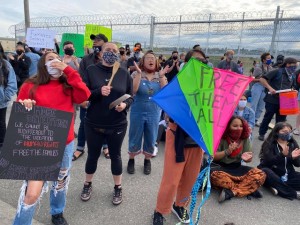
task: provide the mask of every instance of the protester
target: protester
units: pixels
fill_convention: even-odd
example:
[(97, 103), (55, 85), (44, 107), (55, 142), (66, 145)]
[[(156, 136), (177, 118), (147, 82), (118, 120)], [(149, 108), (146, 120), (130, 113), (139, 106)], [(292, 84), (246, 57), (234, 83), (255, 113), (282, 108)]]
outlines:
[(65, 41), (63, 44), (63, 48), (64, 54), (62, 58), (62, 61), (73, 68), (74, 69), (78, 71), (79, 71), (79, 66), (81, 59), (76, 57), (74, 54), (76, 50), (75, 51), (74, 44), (74, 43), (70, 41)]
[(238, 105), (235, 110), (233, 114), (241, 117), (246, 120), (246, 121), (249, 126), (249, 128), (250, 136), (252, 132), (254, 127), (255, 121), (255, 116), (254, 112), (251, 108), (247, 106), (247, 98), (245, 92), (241, 97), (239, 101)]
[(183, 51), (181, 54), (180, 52), (179, 61), (180, 65), (184, 62), (186, 55), (185, 51), (184, 53)]
[(178, 55), (178, 51), (173, 51), (171, 56), (166, 62), (164, 66), (164, 67), (169, 66), (166, 76), (168, 80), (168, 82), (172, 82), (171, 81), (178, 73), (180, 71)]
[(9, 61), (12, 66), (14, 70), (16, 75), (18, 88), (20, 88), (24, 81), (28, 78), (29, 78), (29, 68), (31, 64), (31, 62), (30, 58), (25, 55), (25, 48), (22, 42), (18, 42), (16, 46), (16, 53), (18, 54), (14, 55), (8, 54)]
[[(157, 136), (160, 116), (161, 114), (161, 109), (156, 103), (152, 101), (152, 97), (162, 88), (167, 84), (167, 80), (165, 74), (168, 69), (168, 66), (166, 67), (158, 73), (159, 65), (154, 53), (147, 52), (142, 58), (139, 63), (139, 67), (136, 63), (136, 71), (132, 73), (133, 81), (133, 86), (134, 102), (131, 107), (130, 115), (129, 144), (129, 159), (127, 169), (128, 174), (135, 174), (135, 156), (141, 153), (145, 154), (144, 163), (144, 174), (149, 175), (151, 172), (151, 162), (150, 160), (154, 155), (155, 144)], [(142, 146), (142, 139), (143, 141), (143, 149)]]
[(292, 200), (295, 199), (300, 199), (300, 172), (295, 171), (294, 167), (300, 167), (300, 151), (299, 146), (295, 139), (292, 136), (292, 126), (285, 122), (278, 122), (275, 126), (267, 138), (264, 142), (261, 148), (260, 157), (260, 164), (258, 168), (262, 169), (267, 175), (265, 183), (265, 186), (270, 188), (273, 194)]
[[(99, 34), (95, 35), (93, 33), (90, 37), (90, 38), (93, 42), (93, 53), (91, 53), (83, 57), (84, 58), (80, 61), (79, 72), (82, 78), (84, 79), (87, 68), (91, 65), (95, 65), (101, 61), (101, 58), (100, 53), (104, 44), (104, 43), (109, 42), (108, 41), (107, 37), (103, 34)], [(90, 102), (86, 101), (81, 104), (79, 118), (80, 116), (80, 123), (78, 131), (78, 135), (77, 139), (78, 141), (76, 149), (73, 155), (73, 159), (72, 160), (74, 161), (81, 157), (84, 153), (85, 144), (86, 140), (84, 126), (84, 119), (86, 114), (86, 110)], [(106, 157), (109, 158), (109, 154), (107, 146), (103, 145), (103, 152)]]
[(240, 74), (243, 74), (244, 70), (243, 64), (242, 61), (238, 60), (237, 65), (238, 63), (238, 69)]
[(212, 68), (214, 67), (212, 62), (210, 62), (210, 60), (209, 56), (206, 56), (207, 64), (209, 66)]
[(232, 50), (227, 50), (225, 54), (225, 59), (221, 61), (220, 62), (217, 67), (218, 68), (220, 69), (232, 71), (240, 74), (238, 67), (239, 69), (238, 64), (233, 61), (234, 51)]
[(272, 119), (275, 113), (276, 115), (276, 123), (286, 121), (286, 115), (281, 115), (279, 111), (279, 94), (275, 91), (281, 90), (288, 89), (292, 88), (294, 84), (293, 80), (293, 76), (295, 72), (296, 68), (297, 60), (293, 58), (286, 58), (281, 68), (273, 70), (260, 78), (261, 84), (268, 89), (269, 93), (267, 93), (265, 99), (264, 97), (265, 103), (265, 114), (262, 122), (259, 129), (259, 135), (258, 139), (262, 141), (264, 140), (264, 136), (268, 130), (268, 126)]
[(254, 68), (253, 73), (254, 78), (253, 83), (254, 83), (251, 89), (251, 107), (252, 109), (255, 113), (255, 125), (259, 127), (261, 125), (258, 121), (265, 106), (265, 104), (264, 99), (266, 94), (265, 91), (265, 87), (260, 82), (260, 78), (265, 75), (269, 72), (273, 70), (271, 66), (271, 57), (270, 53), (263, 53), (261, 56), (261, 64), (258, 66)]
[(120, 55), (119, 56), (120, 67), (126, 70), (127, 70), (128, 57), (127, 57), (125, 53), (125, 49), (124, 47), (120, 47), (119, 50)]
[[(157, 198), (157, 201), (153, 219), (153, 225), (164, 225), (164, 219), (163, 214), (168, 214), (172, 211), (182, 223), (189, 223), (190, 219), (186, 207), (189, 202), (189, 197), (193, 186), (197, 178), (201, 165), (203, 154), (202, 150), (191, 137), (189, 137), (170, 117), (168, 128), (166, 132), (165, 154), (164, 161), (164, 169), (162, 178)], [(205, 54), (200, 50), (192, 50), (187, 53), (185, 60), (187, 63), (191, 57), (206, 63)]]
[[(59, 56), (55, 53), (49, 52), (42, 56), (38, 64), (38, 71), (37, 75), (30, 78), (22, 85), (17, 99), (26, 109), (31, 110), (34, 105), (46, 107), (58, 110), (68, 111), (74, 113), (73, 103), (79, 104), (88, 98), (91, 93), (82, 81), (79, 74), (60, 60)], [(52, 219), (52, 223), (56, 225), (66, 225), (68, 224), (63, 215), (66, 203), (66, 194), (70, 177), (70, 172), (74, 141), (74, 119), (73, 117), (71, 124), (63, 157), (58, 179), (51, 185), (50, 198), (50, 203)], [(48, 189), (48, 181), (38, 181), (28, 180), (30, 181), (25, 181), (22, 187), (16, 216), (13, 225), (20, 225), (31, 224), (36, 207), (41, 197)]]
[(112, 201), (115, 206), (122, 202), (122, 189), (121, 185), (122, 175), (122, 167), (121, 150), (123, 139), (124, 139), (127, 127), (127, 111), (132, 103), (134, 98), (130, 97), (117, 105), (116, 107), (109, 109), (111, 103), (125, 94), (132, 95), (132, 79), (126, 70), (119, 68), (112, 81), (111, 87), (107, 85), (111, 77), (114, 63), (118, 60), (118, 49), (116, 45), (112, 43), (107, 43), (102, 46), (101, 56), (103, 60), (101, 64), (90, 65), (87, 69), (85, 75), (85, 82), (92, 93), (89, 99), (90, 104), (87, 110), (85, 121), (85, 131), (88, 148), (88, 155), (85, 167), (86, 176), (81, 196), (82, 201), (87, 201), (91, 198), (92, 184), (92, 180), (97, 168), (98, 159), (101, 153), (99, 150), (103, 144), (105, 138), (109, 147), (111, 162), (111, 170), (115, 186), (114, 189), (113, 199)]
[(136, 45), (138, 46), (134, 47), (133, 51), (133, 56), (129, 58), (127, 63), (127, 67), (129, 70), (130, 74), (132, 74), (135, 70), (136, 72), (136, 66), (135, 68), (134, 62), (137, 63), (139, 62), (142, 56), (141, 48), (140, 45)]
[(0, 149), (3, 145), (6, 131), (6, 113), (8, 104), (11, 100), (11, 98), (15, 95), (17, 91), (17, 87), (16, 76), (14, 71), (12, 67), (8, 61), (4, 60), (2, 54), (0, 54)]
[(284, 56), (282, 55), (278, 55), (276, 59), (276, 61), (273, 65), (272, 67), (274, 68), (278, 68), (281, 67), (281, 66), (284, 62)]
[[(300, 69), (298, 69), (295, 73), (295, 85), (296, 89), (298, 92), (298, 105), (300, 109), (300, 91), (299, 93), (300, 89)], [(298, 135), (300, 135), (300, 113), (299, 112), (296, 119), (296, 123), (294, 131), (293, 129), (293, 134)]]
[(38, 62), (40, 58), (40, 55), (31, 51), (31, 50), (26, 43), (25, 45), (24, 43), (25, 51), (25, 55), (30, 58), (31, 62), (29, 69), (29, 77), (30, 77), (37, 74), (37, 68)]
[(218, 200), (220, 203), (230, 199), (236, 196), (237, 197), (251, 196), (257, 198), (262, 198), (262, 194), (258, 189), (264, 182), (266, 176), (264, 172), (259, 169), (246, 166), (241, 164), (242, 159), (246, 163), (252, 162), (252, 148), (249, 139), (250, 132), (249, 130), (249, 126), (243, 118), (238, 116), (233, 116), (229, 121), (223, 135), (217, 151), (214, 156), (214, 162), (217, 166), (212, 167), (211, 178), (212, 187), (218, 189), (222, 189)]

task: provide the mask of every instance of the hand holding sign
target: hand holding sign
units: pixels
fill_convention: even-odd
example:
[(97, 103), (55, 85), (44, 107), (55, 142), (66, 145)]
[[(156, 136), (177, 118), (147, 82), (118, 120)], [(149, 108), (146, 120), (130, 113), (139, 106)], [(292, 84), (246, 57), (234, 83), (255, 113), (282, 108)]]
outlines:
[(35, 106), (36, 102), (35, 100), (27, 99), (21, 100), (20, 98), (19, 102), (23, 105), (24, 105), (26, 110), (29, 111), (31, 111), (33, 106), (34, 104)]

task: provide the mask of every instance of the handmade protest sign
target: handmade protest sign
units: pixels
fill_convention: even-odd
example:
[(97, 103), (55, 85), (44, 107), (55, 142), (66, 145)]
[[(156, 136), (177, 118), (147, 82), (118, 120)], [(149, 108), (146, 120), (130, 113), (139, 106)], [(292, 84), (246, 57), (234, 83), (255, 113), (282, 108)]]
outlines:
[(30, 111), (25, 110), (25, 107), (19, 103), (15, 102), (13, 104), (10, 118), (3, 147), (1, 148), (0, 155), (0, 178), (3, 179), (26, 180), (42, 180), (53, 181), (57, 180), (66, 144), (66, 142), (73, 114), (69, 112), (61, 111), (43, 107), (36, 106)]
[(90, 38), (91, 33), (92, 34), (96, 35), (100, 33), (105, 35), (108, 39), (108, 41), (111, 41), (112, 39), (112, 30), (113, 29), (102, 26), (91, 24), (86, 24), (85, 27), (84, 45), (84, 47), (92, 48), (93, 42)]
[(63, 44), (65, 41), (69, 41), (73, 42), (75, 50), (74, 55), (77, 57), (83, 57), (84, 55), (84, 35), (82, 34), (68, 33), (64, 33), (62, 36), (60, 47), (60, 49), (63, 49)]
[(54, 49), (54, 41), (56, 33), (54, 30), (42, 29), (32, 28), (28, 28), (27, 30), (26, 39), (26, 43), (29, 47), (42, 48)]
[(214, 69), (192, 58), (172, 81), (152, 98), (208, 155), (208, 165), (201, 171), (191, 192), (190, 217), (190, 224), (194, 224), (193, 219), (193, 213), (196, 206), (197, 197), (200, 186), (205, 187), (207, 184), (206, 194), (199, 206), (196, 217), (195, 224), (199, 223), (200, 216), (202, 207), (209, 196), (211, 187), (210, 182), (210, 164), (213, 156), (217, 149), (224, 131), (231, 116), (240, 98), (248, 84), (252, 81), (252, 78), (241, 75), (228, 71), (218, 69)]
[(217, 148), (228, 121), (232, 115), (240, 97), (252, 78), (237, 74), (226, 70), (214, 69), (192, 58), (179, 74), (163, 90), (153, 97), (153, 100), (178, 124), (192, 137), (207, 154), (213, 155)]

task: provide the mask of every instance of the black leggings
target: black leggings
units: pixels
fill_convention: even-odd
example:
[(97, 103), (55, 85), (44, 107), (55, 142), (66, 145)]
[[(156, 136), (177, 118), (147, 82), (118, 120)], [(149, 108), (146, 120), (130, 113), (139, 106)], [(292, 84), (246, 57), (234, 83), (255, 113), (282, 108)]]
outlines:
[(111, 162), (111, 170), (112, 174), (117, 176), (122, 174), (122, 168), (121, 149), (122, 145), (126, 132), (127, 128), (127, 124), (122, 127), (113, 129), (106, 130), (95, 128), (85, 122), (85, 128), (84, 126), (88, 150), (88, 155), (85, 167), (85, 172), (88, 174), (94, 174), (97, 168), (97, 164), (101, 153), (101, 148), (106, 139), (108, 145)]
[(289, 200), (298, 198), (297, 197), (297, 192), (295, 191), (300, 191), (300, 173), (295, 171), (288, 174), (288, 181), (286, 182), (282, 182), (281, 179), (275, 172), (268, 168), (261, 168), (266, 174), (267, 176), (265, 181), (264, 186), (270, 187), (270, 186), (278, 190), (278, 195), (284, 198), (291, 199)]
[(7, 108), (1, 108), (0, 111), (0, 147), (2, 146), (4, 141), (6, 130), (6, 112)]

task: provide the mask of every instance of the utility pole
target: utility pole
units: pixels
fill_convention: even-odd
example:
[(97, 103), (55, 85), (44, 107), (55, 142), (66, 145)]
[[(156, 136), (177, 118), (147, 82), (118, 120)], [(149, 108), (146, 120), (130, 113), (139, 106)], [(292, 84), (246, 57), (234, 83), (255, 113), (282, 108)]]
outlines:
[(29, 7), (29, 0), (24, 0), (24, 9), (25, 25), (25, 34), (26, 36), (27, 28), (31, 27), (30, 26), (30, 22)]

